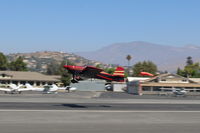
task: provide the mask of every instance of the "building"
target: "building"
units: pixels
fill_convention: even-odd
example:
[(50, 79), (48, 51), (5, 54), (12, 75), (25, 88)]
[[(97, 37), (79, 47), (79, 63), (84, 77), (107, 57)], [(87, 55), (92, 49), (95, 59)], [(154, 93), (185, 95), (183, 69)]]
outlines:
[(34, 86), (42, 86), (46, 84), (53, 84), (59, 82), (60, 80), (59, 81), (60, 76), (52, 76), (46, 75), (36, 72), (17, 71), (0, 71), (0, 84), (3, 85), (1, 84), (5, 85), (13, 83), (17, 85), (21, 84), (25, 84), (28, 83)]
[(74, 87), (78, 89), (76, 90), (83, 91), (104, 91), (105, 89), (105, 83), (107, 83), (103, 80), (95, 79), (89, 79), (85, 80), (78, 81), (80, 82), (79, 83), (71, 84), (71, 87)]
[(200, 78), (188, 78), (191, 80), (195, 82), (200, 84)]
[(146, 80), (143, 82), (141, 84), (143, 92), (147, 91), (152, 92), (157, 92), (162, 90), (159, 88), (183, 88), (189, 90), (191, 92), (199, 92), (200, 90), (200, 83), (197, 82), (187, 78), (174, 74), (166, 73), (168, 74), (162, 74), (151, 78)]
[(127, 82), (138, 81), (143, 82), (151, 78), (149, 77), (127, 77)]

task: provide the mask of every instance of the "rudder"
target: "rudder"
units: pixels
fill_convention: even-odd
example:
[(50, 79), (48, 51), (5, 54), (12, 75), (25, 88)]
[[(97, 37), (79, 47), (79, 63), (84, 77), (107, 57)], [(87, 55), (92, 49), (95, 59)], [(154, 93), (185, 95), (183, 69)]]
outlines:
[(123, 67), (117, 67), (114, 73), (112, 74), (115, 76), (119, 76), (124, 77), (124, 74), (125, 72)]

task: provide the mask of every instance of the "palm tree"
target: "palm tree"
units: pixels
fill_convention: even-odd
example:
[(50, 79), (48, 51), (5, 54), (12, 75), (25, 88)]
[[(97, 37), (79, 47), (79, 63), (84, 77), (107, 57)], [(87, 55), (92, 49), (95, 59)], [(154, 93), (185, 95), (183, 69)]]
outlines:
[(129, 74), (130, 61), (132, 59), (131, 55), (127, 55), (126, 58), (128, 62), (128, 76)]

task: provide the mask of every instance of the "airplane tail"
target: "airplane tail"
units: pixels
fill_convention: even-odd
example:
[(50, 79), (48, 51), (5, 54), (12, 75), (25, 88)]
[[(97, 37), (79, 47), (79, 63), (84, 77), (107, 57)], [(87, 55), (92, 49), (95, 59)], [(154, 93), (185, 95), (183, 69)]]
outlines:
[(52, 85), (53, 89), (58, 89), (58, 86), (54, 84)]
[(28, 83), (25, 84), (26, 88), (34, 88)]
[(10, 88), (14, 89), (18, 89), (17, 88), (16, 84), (10, 84), (10, 86), (9, 84)]
[(114, 73), (113, 74), (114, 76), (118, 76), (122, 77), (126, 76), (124, 74), (125, 72), (123, 67), (117, 67)]

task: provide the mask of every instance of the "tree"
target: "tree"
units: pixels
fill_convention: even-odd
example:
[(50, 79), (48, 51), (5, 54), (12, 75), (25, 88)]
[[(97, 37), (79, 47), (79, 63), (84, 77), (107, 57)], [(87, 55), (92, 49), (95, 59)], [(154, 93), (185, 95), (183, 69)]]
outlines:
[(74, 64), (67, 60), (63, 60), (60, 64), (58, 62), (54, 61), (50, 62), (50, 64), (48, 64), (47, 69), (47, 70), (46, 74), (51, 75), (59, 75), (61, 76), (60, 80), (63, 84), (63, 86), (67, 86), (70, 85), (71, 81), (71, 77), (72, 78), (70, 73), (68, 73), (68, 71), (64, 69), (64, 68), (63, 66), (67, 64), (70, 65), (74, 65)]
[(70, 73), (62, 67), (67, 64), (70, 65), (75, 65), (69, 61), (67, 61), (63, 60), (60, 65), (59, 67), (59, 71), (61, 76), (61, 82), (62, 82), (64, 86), (66, 86), (70, 85), (72, 77)]
[(194, 64), (193, 63), (193, 61), (191, 56), (189, 56), (187, 57), (186, 66)]
[(127, 59), (128, 63), (128, 67), (130, 64), (130, 60), (132, 59), (131, 55), (127, 55), (126, 59)]
[(12, 61), (9, 65), (10, 70), (15, 71), (27, 71), (28, 69), (27, 68), (27, 64), (23, 62), (23, 57), (19, 56), (21, 57), (19, 57), (14, 61)]
[(111, 68), (113, 67), (109, 68), (106, 68), (105, 71), (106, 72), (110, 74), (113, 74), (115, 70), (115, 68)]
[(60, 79), (63, 84), (63, 86), (69, 86), (71, 82), (71, 78), (72, 78), (70, 74), (69, 73), (65, 71), (65, 72), (62, 73), (61, 78), (62, 79)]
[(199, 63), (194, 63), (192, 59), (193, 58), (189, 56), (188, 58), (187, 56), (186, 65), (182, 71), (179, 67), (177, 70), (177, 74), (184, 77), (193, 78), (199, 78), (200, 76), (200, 67)]
[(97, 68), (101, 68), (104, 67), (100, 64), (97, 64), (96, 66)]
[(193, 78), (198, 76), (199, 74), (200, 66), (199, 68), (199, 63), (195, 63), (190, 65), (185, 66), (184, 71), (186, 75), (184, 76), (189, 77), (193, 77)]
[(133, 68), (133, 76), (141, 76), (139, 75), (141, 71), (142, 72), (145, 71), (143, 72), (148, 72), (152, 74), (156, 74), (157, 70), (157, 66), (152, 62), (150, 61), (142, 61), (144, 62), (139, 62), (134, 65)]
[(178, 67), (176, 74), (179, 75), (183, 75), (183, 70), (182, 70)]
[(8, 68), (8, 62), (6, 56), (2, 53), (0, 51), (0, 70), (7, 70)]
[(130, 63), (130, 61), (132, 57), (130, 56), (132, 55), (127, 55), (126, 60), (127, 58), (128, 64), (128, 68), (127, 72), (128, 70), (128, 75), (131, 75), (129, 73), (130, 69), (129, 71)]

